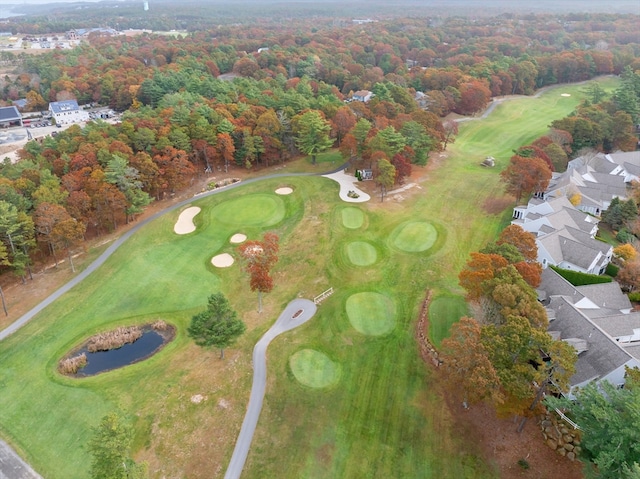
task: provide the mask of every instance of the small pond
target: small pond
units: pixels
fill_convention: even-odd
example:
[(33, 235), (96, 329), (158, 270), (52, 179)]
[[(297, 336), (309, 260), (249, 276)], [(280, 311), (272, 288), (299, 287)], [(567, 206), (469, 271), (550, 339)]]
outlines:
[(85, 346), (75, 352), (74, 355), (85, 353), (87, 358), (87, 364), (72, 377), (84, 377), (91, 376), (108, 371), (126, 366), (148, 358), (157, 352), (174, 337), (175, 329), (171, 327), (164, 331), (159, 331), (149, 327), (144, 327), (142, 336), (134, 342), (126, 344), (118, 348), (105, 351), (89, 352)]

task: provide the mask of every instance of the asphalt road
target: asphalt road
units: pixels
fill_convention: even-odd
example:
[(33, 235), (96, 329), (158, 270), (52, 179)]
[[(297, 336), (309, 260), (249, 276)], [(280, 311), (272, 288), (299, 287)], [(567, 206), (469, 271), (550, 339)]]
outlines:
[[(309, 320), (315, 314), (317, 307), (314, 302), (306, 299), (295, 299), (288, 304), (277, 320), (258, 342), (253, 351), (253, 362), (254, 374), (249, 403), (230, 463), (224, 477), (226, 479), (239, 479), (243, 470), (262, 407), (266, 386), (266, 354), (267, 348), (272, 340), (279, 335), (301, 325)], [(301, 312), (294, 318), (298, 311)]]
[(0, 479), (41, 479), (43, 478), (39, 475), (12, 450), (4, 441), (0, 440)]

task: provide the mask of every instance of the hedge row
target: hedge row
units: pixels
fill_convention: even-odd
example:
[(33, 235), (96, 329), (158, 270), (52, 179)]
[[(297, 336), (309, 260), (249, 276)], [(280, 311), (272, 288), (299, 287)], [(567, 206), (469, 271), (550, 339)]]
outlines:
[(619, 271), (620, 267), (617, 266), (612, 263), (609, 263), (606, 268), (605, 273), (606, 274), (611, 277), (614, 278), (616, 277)]
[(593, 274), (589, 274), (571, 270), (564, 269), (551, 265), (550, 267), (574, 286), (580, 286), (584, 285), (605, 283), (612, 282), (612, 278), (608, 276), (602, 276)]

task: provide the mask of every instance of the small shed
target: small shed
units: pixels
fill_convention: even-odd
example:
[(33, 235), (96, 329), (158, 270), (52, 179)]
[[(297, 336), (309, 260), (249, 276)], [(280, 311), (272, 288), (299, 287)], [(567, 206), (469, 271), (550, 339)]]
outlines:
[(22, 116), (18, 110), (16, 106), (11, 106), (7, 107), (0, 107), (0, 127), (6, 128), (12, 126), (23, 126), (22, 120)]
[(370, 169), (359, 169), (361, 170), (356, 170), (356, 176), (359, 180), (363, 181), (368, 180), (373, 180), (373, 171)]

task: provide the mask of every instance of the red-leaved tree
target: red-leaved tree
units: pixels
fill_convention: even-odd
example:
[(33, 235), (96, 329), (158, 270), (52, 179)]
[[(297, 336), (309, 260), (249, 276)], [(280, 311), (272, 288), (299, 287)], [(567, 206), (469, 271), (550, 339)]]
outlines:
[(252, 291), (258, 291), (258, 312), (262, 313), (262, 293), (267, 293), (273, 290), (273, 279), (270, 273), (271, 269), (278, 259), (277, 254), (279, 250), (279, 237), (274, 233), (266, 233), (261, 241), (248, 241), (239, 246), (238, 250), (244, 261), (245, 266), (245, 270), (250, 276), (250, 287)]

